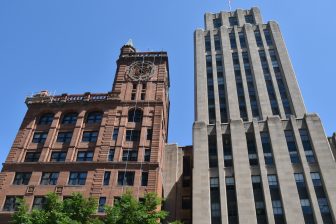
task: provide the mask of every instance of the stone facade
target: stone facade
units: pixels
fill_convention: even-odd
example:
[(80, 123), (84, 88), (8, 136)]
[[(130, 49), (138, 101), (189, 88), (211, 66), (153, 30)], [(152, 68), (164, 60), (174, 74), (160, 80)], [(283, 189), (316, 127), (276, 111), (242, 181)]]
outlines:
[(336, 189), (336, 164), (320, 120), (317, 114), (307, 114), (301, 94), (279, 26), (273, 20), (264, 25), (258, 7), (247, 10), (237, 10), (233, 12), (207, 13), (205, 17), (205, 29), (197, 29), (194, 34), (195, 52), (195, 120), (193, 128), (193, 144), (194, 150), (192, 199), (193, 204), (192, 217), (193, 224), (259, 223), (335, 223), (336, 211), (335, 205)]
[(179, 147), (175, 144), (168, 144), (165, 148), (165, 153), (163, 176), (164, 181), (163, 185), (164, 189), (164, 197), (165, 201), (164, 206), (164, 210), (168, 211), (169, 215), (167, 221), (181, 220), (185, 224), (191, 224), (192, 200), (191, 194), (192, 190), (192, 172), (193, 166), (192, 162), (193, 160), (192, 156), (193, 156), (192, 146)]
[[(169, 100), (168, 95), (169, 87), (168, 58), (166, 52), (136, 52), (134, 47), (129, 44), (122, 47), (120, 56), (117, 62), (117, 69), (112, 91), (107, 93), (99, 94), (87, 93), (79, 95), (73, 95), (63, 94), (59, 96), (51, 96), (45, 91), (25, 99), (28, 109), (0, 175), (0, 223), (7, 223), (10, 216), (15, 208), (14, 196), (24, 197), (29, 207), (33, 208), (34, 200), (38, 197), (42, 197), (49, 192), (54, 192), (64, 197), (70, 196), (74, 192), (80, 192), (86, 197), (90, 196), (98, 198), (101, 204), (113, 205), (114, 201), (127, 189), (131, 189), (135, 197), (140, 198), (147, 192), (156, 192), (160, 197), (163, 193), (162, 180), (162, 171), (164, 147), (167, 141), (168, 127)], [(131, 64), (136, 61), (141, 63), (148, 62), (153, 65), (149, 80), (131, 80), (127, 75)]]
[(334, 134), (333, 132), (333, 136), (328, 138), (332, 152), (334, 156), (335, 159), (336, 155), (336, 131)]

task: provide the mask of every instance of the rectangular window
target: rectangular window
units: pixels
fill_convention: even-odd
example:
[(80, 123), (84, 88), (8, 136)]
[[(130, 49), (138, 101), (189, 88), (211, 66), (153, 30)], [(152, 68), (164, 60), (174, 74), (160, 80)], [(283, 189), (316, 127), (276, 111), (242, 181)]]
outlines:
[(144, 161), (146, 162), (150, 162), (150, 160), (151, 150), (149, 149), (145, 149), (144, 156)]
[(109, 171), (105, 171), (104, 173), (104, 177), (103, 184), (104, 186), (108, 186), (110, 181), (111, 172)]
[(87, 176), (87, 172), (70, 172), (70, 174), (68, 184), (71, 185), (85, 185)]
[(310, 138), (307, 130), (305, 129), (301, 129), (299, 130), (301, 139), (305, 153), (308, 163), (316, 163), (316, 161), (313, 150), (310, 140)]
[(35, 143), (45, 143), (48, 133), (46, 132), (38, 132), (34, 133), (34, 134), (32, 142)]
[(111, 148), (108, 155), (108, 161), (113, 161), (114, 160), (115, 150), (114, 148)]
[(77, 120), (77, 118), (78, 114), (76, 113), (69, 113), (67, 114), (63, 117), (62, 124), (76, 124)]
[(263, 44), (260, 32), (258, 31), (254, 31), (256, 42), (258, 47), (262, 47), (263, 45)]
[(246, 48), (246, 43), (245, 34), (242, 32), (237, 33), (239, 34), (239, 37), (241, 48)]
[(32, 208), (37, 210), (41, 210), (44, 209), (47, 203), (47, 198), (43, 196), (35, 196), (34, 199)]
[(210, 52), (211, 50), (211, 43), (210, 36), (208, 35), (206, 36), (205, 37), (205, 48), (206, 52)]
[(64, 162), (66, 158), (67, 152), (62, 152), (63, 151), (59, 152), (52, 152), (51, 155), (50, 162)]
[(192, 197), (186, 196), (182, 196), (182, 209), (186, 210), (190, 210), (191, 208), (191, 203), (192, 205), (191, 198)]
[(227, 167), (232, 167), (233, 165), (232, 147), (231, 146), (231, 136), (228, 134), (224, 134), (226, 135), (222, 135), (223, 146), (224, 160), (224, 166)]
[(114, 128), (112, 138), (112, 140), (116, 141), (118, 136), (119, 130), (119, 128)]
[(92, 151), (79, 151), (77, 154), (77, 161), (83, 162), (84, 161), (93, 161), (94, 152)]
[(213, 19), (213, 25), (215, 29), (221, 27), (222, 25), (222, 23), (221, 18), (217, 18)]
[(140, 132), (139, 130), (135, 130), (131, 129), (133, 130), (126, 130), (126, 141), (139, 141), (140, 139)]
[(286, 140), (289, 153), (291, 161), (293, 164), (297, 164), (301, 162), (300, 161), (298, 154), (297, 148), (293, 131), (290, 130), (286, 130), (284, 131)]
[(86, 123), (91, 124), (100, 123), (103, 117), (103, 114), (100, 112), (90, 112), (87, 117), (86, 122)]
[(238, 217), (237, 202), (235, 186), (235, 182), (234, 177), (226, 177), (225, 180), (227, 197), (227, 201), (228, 217), (229, 223), (238, 223)]
[(258, 163), (258, 159), (256, 147), (254, 133), (246, 133), (246, 138), (248, 151), (249, 161), (250, 166), (256, 166), (260, 163)]
[(3, 211), (17, 211), (18, 204), (18, 200), (16, 199), (21, 199), (24, 197), (20, 196), (6, 196), (6, 199), (4, 204)]
[(14, 182), (13, 180), (13, 185), (28, 185), (30, 179), (32, 174), (31, 172), (17, 172), (15, 175)]
[(230, 42), (231, 49), (236, 49), (237, 47), (236, 38), (235, 37), (235, 33), (233, 32), (229, 34)]
[(222, 50), (221, 49), (221, 43), (219, 35), (214, 35), (215, 50), (218, 51)]
[(285, 223), (285, 219), (284, 218), (282, 205), (278, 183), (277, 176), (275, 175), (268, 175), (268, 181), (271, 197), (273, 210), (274, 220), (275, 218), (275, 223), (281, 223), (279, 224)]
[(211, 177), (210, 180), (210, 191), (211, 209), (211, 223), (216, 224), (221, 223), (221, 211), (220, 202), (219, 197), (220, 199), (219, 188), (219, 178), (217, 177)]
[(128, 172), (119, 171), (118, 174), (118, 185), (121, 186), (132, 186), (134, 185), (134, 181), (135, 173), (134, 171), (126, 171)]
[(257, 219), (257, 223), (267, 223), (266, 212), (262, 186), (261, 179), (261, 177), (256, 175), (251, 177), (252, 181), (253, 191), (255, 204), (256, 210)]
[(276, 217), (276, 215), (282, 215), (283, 213), (282, 204), (280, 200), (275, 200), (273, 201), (272, 202), (273, 213)]
[(137, 161), (138, 155), (138, 151), (136, 150), (125, 149), (124, 151), (123, 149), (122, 161)]
[(216, 56), (216, 65), (217, 71), (221, 71), (219, 72), (223, 71), (223, 60), (222, 55), (218, 54)]
[(252, 15), (245, 15), (245, 22), (250, 24), (254, 24), (255, 23), (254, 19)]
[(141, 100), (145, 100), (146, 94), (147, 93), (143, 91), (142, 93), (141, 91)]
[(57, 142), (66, 143), (70, 143), (72, 138), (72, 132), (61, 132), (59, 133), (58, 134), (56, 142), (57, 140)]
[(185, 187), (190, 187), (191, 185), (191, 172), (192, 174), (191, 169), (192, 169), (191, 166), (191, 160), (190, 156), (183, 156), (183, 173), (182, 186)]
[(315, 187), (319, 187), (323, 185), (322, 184), (320, 176), (321, 175), (317, 172), (312, 172), (311, 175), (311, 179), (312, 177), (313, 184)]
[(43, 125), (50, 125), (52, 123), (54, 116), (55, 115), (51, 113), (47, 113), (47, 114), (42, 115), (39, 120), (38, 124)]
[(148, 172), (144, 172), (143, 170), (141, 178), (141, 186), (147, 186), (148, 184)]
[(294, 175), (298, 192), (300, 200), (303, 213), (305, 221), (305, 223), (315, 223), (314, 221), (314, 217), (313, 215), (309, 197), (305, 182), (304, 177), (302, 173), (295, 173)]
[(238, 26), (238, 21), (236, 16), (232, 16), (230, 17), (229, 18), (229, 22), (230, 26)]
[(40, 184), (43, 185), (55, 185), (57, 184), (58, 176), (59, 178), (59, 173), (57, 172), (45, 172), (41, 174), (43, 175), (42, 176)]
[(216, 137), (217, 136), (212, 135), (208, 136), (208, 140), (209, 156), (209, 168), (218, 167), (217, 149), (217, 144)]
[(262, 144), (263, 150), (265, 162), (266, 165), (274, 165), (273, 159), (272, 148), (270, 141), (270, 138), (268, 133), (266, 132), (262, 132), (260, 133)]
[(99, 200), (98, 207), (98, 211), (99, 213), (103, 213), (105, 211), (106, 197), (100, 197)]
[(25, 157), (24, 162), (38, 162), (40, 157), (40, 154), (42, 153), (38, 152), (27, 152)]
[(147, 129), (147, 134), (146, 139), (148, 140), (152, 140), (153, 130), (154, 129)]
[(95, 142), (97, 141), (98, 133), (99, 132), (93, 131), (87, 131), (83, 132), (82, 142)]
[(273, 41), (270, 33), (268, 29), (264, 29), (264, 33), (266, 41), (268, 46), (273, 46)]
[(268, 181), (270, 188), (278, 187), (278, 184), (276, 175), (268, 175)]

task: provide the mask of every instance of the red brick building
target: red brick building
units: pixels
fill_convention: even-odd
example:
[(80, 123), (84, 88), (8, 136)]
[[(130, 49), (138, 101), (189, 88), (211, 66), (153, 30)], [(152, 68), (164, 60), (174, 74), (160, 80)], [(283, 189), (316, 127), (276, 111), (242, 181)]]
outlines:
[(113, 205), (114, 200), (119, 197), (125, 190), (130, 188), (136, 197), (142, 198), (145, 192), (155, 192), (159, 195), (163, 195), (162, 178), (163, 151), (167, 140), (167, 135), (169, 104), (169, 79), (168, 60), (166, 52), (137, 52), (131, 44), (126, 44), (121, 50), (112, 91), (100, 94), (86, 93), (79, 95), (72, 95), (64, 94), (57, 96), (52, 96), (46, 90), (26, 99), (28, 109), (0, 175), (0, 223), (7, 223), (15, 208), (16, 202), (16, 197), (23, 197), (26, 201), (30, 208), (43, 206), (44, 200), (43, 196), (50, 192), (54, 192), (64, 197), (69, 196), (74, 192), (80, 192), (85, 196), (91, 196), (99, 198), (99, 207), (98, 212), (102, 212), (103, 204)]

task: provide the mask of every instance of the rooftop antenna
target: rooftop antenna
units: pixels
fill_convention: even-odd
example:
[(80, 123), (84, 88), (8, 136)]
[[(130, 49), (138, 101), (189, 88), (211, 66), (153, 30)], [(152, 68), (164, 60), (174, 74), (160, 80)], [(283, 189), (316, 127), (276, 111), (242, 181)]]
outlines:
[(229, 7), (230, 11), (232, 11), (231, 2), (231, 0), (228, 0)]

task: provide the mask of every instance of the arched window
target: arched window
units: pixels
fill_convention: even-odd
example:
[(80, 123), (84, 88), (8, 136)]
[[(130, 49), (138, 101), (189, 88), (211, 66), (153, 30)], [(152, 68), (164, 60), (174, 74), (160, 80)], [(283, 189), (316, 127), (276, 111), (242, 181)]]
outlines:
[(102, 119), (103, 114), (101, 113), (103, 112), (99, 112), (95, 111), (97, 112), (90, 112), (87, 116), (86, 123), (100, 123)]
[(130, 109), (128, 113), (128, 122), (141, 122), (142, 120), (143, 113), (141, 109), (136, 109), (132, 108), (134, 109)]
[(50, 113), (45, 113), (47, 114), (43, 114), (40, 118), (38, 124), (45, 125), (50, 125), (52, 123), (54, 116), (54, 114)]
[(62, 120), (62, 124), (75, 124), (77, 120), (78, 113), (72, 112), (70, 113), (68, 113), (64, 115)]

